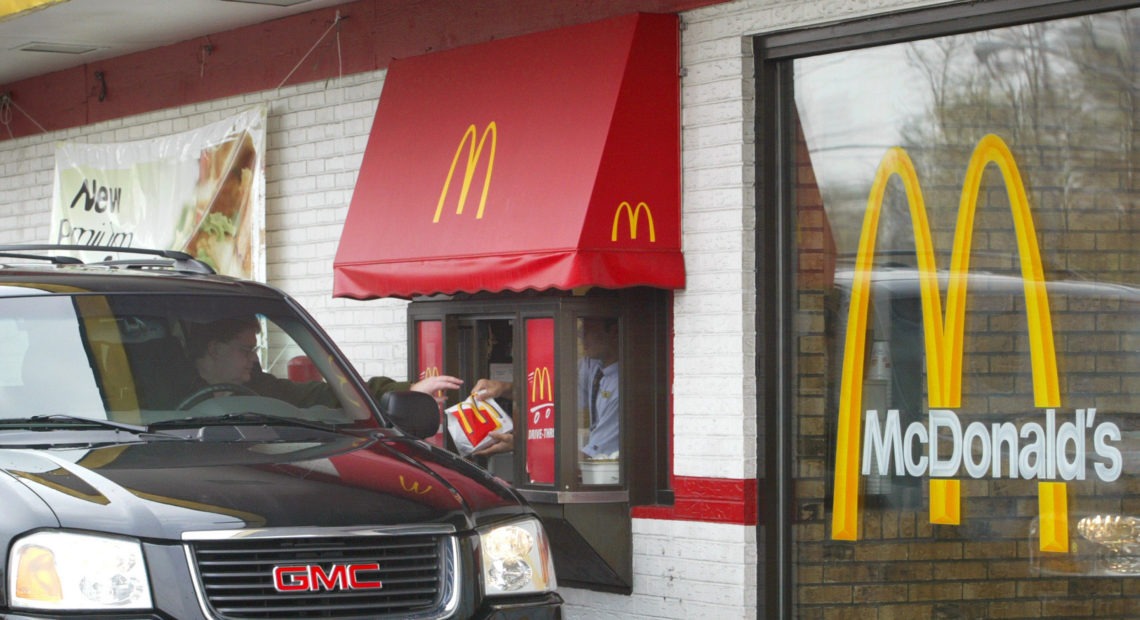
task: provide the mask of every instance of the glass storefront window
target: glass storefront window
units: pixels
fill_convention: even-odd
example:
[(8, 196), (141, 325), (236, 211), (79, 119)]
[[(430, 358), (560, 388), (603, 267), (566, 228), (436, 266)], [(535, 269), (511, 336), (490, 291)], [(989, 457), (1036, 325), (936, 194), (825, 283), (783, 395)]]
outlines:
[(1014, 617), (1136, 616), (1140, 603), (1122, 581), (1140, 574), (1140, 423), (1140, 229), (1137, 127), (1140, 80), (1139, 10), (1106, 13), (808, 57), (790, 61), (794, 82), (794, 206), (797, 224), (794, 418), (797, 521), (792, 530), (798, 617), (842, 617), (843, 609), (871, 605), (893, 617)]

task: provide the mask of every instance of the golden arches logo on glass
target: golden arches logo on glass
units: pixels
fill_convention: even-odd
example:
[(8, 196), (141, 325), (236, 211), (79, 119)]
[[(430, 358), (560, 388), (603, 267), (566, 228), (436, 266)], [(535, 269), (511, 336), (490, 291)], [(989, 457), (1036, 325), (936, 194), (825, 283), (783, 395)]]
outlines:
[[(423, 379), (440, 376), (442, 374), (441, 369), (437, 366), (432, 365), (424, 368), (421, 372), (419, 379)], [(436, 391), (432, 395), (438, 398), (446, 397), (446, 391), (441, 389)]]
[(655, 243), (656, 239), (655, 225), (650, 207), (646, 202), (642, 201), (634, 205), (628, 201), (622, 201), (615, 210), (612, 224), (611, 241), (615, 243), (618, 239), (619, 224), (622, 220), (621, 216), (624, 212), (629, 231), (629, 239), (637, 240), (640, 216), (643, 212), (646, 218), (650, 243)]
[(543, 366), (534, 368), (530, 376), (531, 381), (530, 390), (530, 403), (541, 403), (548, 402), (553, 400), (553, 385), (550, 368)]
[[(839, 401), (831, 538), (838, 540), (859, 539), (860, 476), (870, 474), (875, 464), (880, 474), (889, 474), (893, 456), (895, 474), (929, 478), (929, 522), (957, 526), (961, 520), (960, 470), (972, 478), (999, 477), (1002, 459), (987, 449), (981, 459), (971, 453), (970, 445), (1005, 447), (1012, 452), (1023, 450), (1018, 459), (1007, 459), (1010, 478), (1038, 479), (1039, 544), (1042, 551), (1065, 552), (1069, 550), (1067, 480), (1084, 480), (1086, 465), (1067, 456), (1075, 445), (1083, 454), (1086, 428), (1093, 429), (1094, 452), (1104, 460), (1093, 465), (1098, 479), (1108, 482), (1118, 479), (1122, 469), (1121, 451), (1111, 443), (1120, 439), (1120, 430), (1112, 421), (1096, 424), (1096, 408), (1076, 409), (1070, 421), (1059, 423), (1061, 399), (1051, 314), (1034, 223), (1024, 185), (1013, 154), (1001, 138), (990, 133), (979, 141), (968, 163), (959, 204), (947, 287), (946, 310), (944, 315), (933, 242), (924, 201), (914, 165), (903, 148), (889, 148), (880, 163), (870, 192), (862, 225), (850, 293)], [(1012, 423), (987, 425), (974, 421), (964, 430), (954, 410), (960, 407), (962, 391), (963, 347), (970, 253), (983, 171), (992, 163), (999, 170), (1007, 192), (1016, 236), (1027, 323), (1035, 407), (1043, 412), (1019, 430)], [(882, 420), (876, 410), (862, 411), (868, 316), (877, 231), (888, 181), (896, 175), (903, 185), (913, 228), (923, 322), (929, 418), (902, 429), (897, 410), (888, 410)], [(1018, 448), (1018, 436), (1036, 438), (1034, 444)], [(951, 438), (948, 453), (938, 450), (943, 437)], [(1033, 449), (1037, 460), (1027, 459), (1024, 451)]]
[(465, 168), (462, 182), (457, 200), (456, 215), (462, 215), (470, 188), (479, 164), (483, 158), (484, 148), (488, 150), (481, 194), (475, 218), (482, 220), (490, 187), (494, 167), (497, 144), (497, 124), (492, 120), (479, 135), (475, 124), (469, 125), (462, 137), (456, 150), (439, 198), (432, 222), (439, 222), (444, 205), (447, 200), (456, 169), (466, 148)]

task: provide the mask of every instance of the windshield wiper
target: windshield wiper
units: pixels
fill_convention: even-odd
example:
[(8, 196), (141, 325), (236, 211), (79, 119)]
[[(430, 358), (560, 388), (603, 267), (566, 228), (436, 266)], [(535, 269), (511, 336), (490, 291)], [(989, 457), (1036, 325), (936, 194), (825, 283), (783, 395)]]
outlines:
[(93, 426), (115, 430), (125, 431), (141, 437), (184, 440), (185, 438), (163, 432), (152, 432), (148, 426), (97, 418), (90, 418), (65, 414), (45, 414), (22, 418), (0, 418), (0, 428), (6, 429), (16, 427), (20, 430), (39, 432), (54, 429), (58, 430), (65, 427), (72, 428), (82, 425)]
[(300, 427), (329, 432), (335, 431), (335, 426), (331, 424), (322, 422), (289, 417), (251, 412), (243, 413), (230, 413), (222, 415), (205, 417), (191, 417), (168, 420), (154, 423), (151, 427), (173, 426), (218, 425), (230, 425), (273, 424)]
[[(138, 434), (149, 433), (149, 428), (145, 426), (110, 420), (69, 415), (70, 414), (51, 414), (49, 415), (38, 415), (22, 419), (31, 422), (41, 422), (63, 420), (71, 422), (91, 424), (108, 428), (127, 431)], [(13, 420), (4, 420), (6, 422)]]

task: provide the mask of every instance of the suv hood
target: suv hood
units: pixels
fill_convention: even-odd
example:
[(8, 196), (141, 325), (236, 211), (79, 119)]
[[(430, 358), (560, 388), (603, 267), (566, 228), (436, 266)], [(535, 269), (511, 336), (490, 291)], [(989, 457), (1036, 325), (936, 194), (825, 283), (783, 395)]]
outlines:
[(438, 523), (452, 525), (460, 532), (476, 525), (481, 512), (518, 504), (518, 497), (501, 481), (451, 454), (400, 436), (317, 433), (307, 441), (194, 441), (168, 440), (65, 449), (0, 447), (0, 469), (38, 496), (54, 513), (59, 523), (43, 523), (44, 527), (95, 529), (139, 537), (178, 540), (185, 531), (322, 526), (351, 527)]

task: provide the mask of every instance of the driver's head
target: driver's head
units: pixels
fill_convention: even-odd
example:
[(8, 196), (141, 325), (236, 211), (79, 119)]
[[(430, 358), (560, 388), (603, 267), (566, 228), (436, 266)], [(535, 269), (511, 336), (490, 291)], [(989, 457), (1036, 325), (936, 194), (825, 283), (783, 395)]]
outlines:
[(198, 326), (194, 330), (188, 342), (188, 349), (200, 376), (209, 384), (228, 383), (243, 384), (250, 380), (253, 364), (257, 363), (257, 335), (260, 328), (254, 319), (226, 319)]

